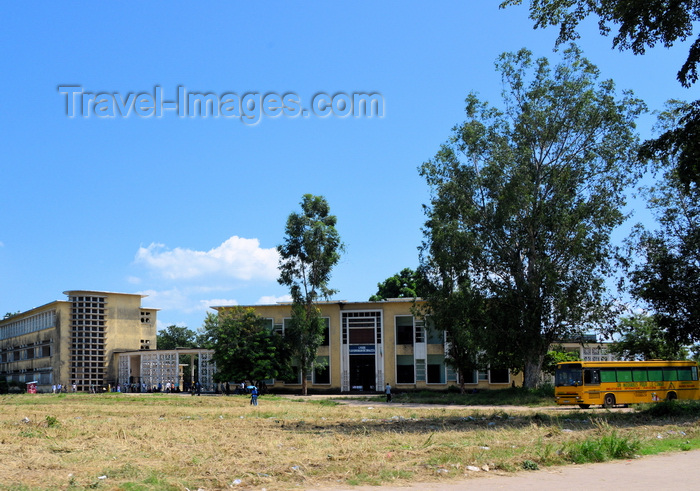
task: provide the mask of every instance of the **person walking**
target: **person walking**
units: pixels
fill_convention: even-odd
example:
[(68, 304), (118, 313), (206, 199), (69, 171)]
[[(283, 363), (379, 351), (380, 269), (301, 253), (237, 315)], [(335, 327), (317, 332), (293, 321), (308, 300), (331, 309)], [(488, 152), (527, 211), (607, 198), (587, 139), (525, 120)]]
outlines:
[(386, 401), (388, 403), (392, 401), (391, 387), (388, 381), (385, 387)]
[(256, 386), (253, 386), (251, 390), (251, 399), (250, 404), (256, 406), (258, 405), (257, 401), (258, 395), (258, 390)]

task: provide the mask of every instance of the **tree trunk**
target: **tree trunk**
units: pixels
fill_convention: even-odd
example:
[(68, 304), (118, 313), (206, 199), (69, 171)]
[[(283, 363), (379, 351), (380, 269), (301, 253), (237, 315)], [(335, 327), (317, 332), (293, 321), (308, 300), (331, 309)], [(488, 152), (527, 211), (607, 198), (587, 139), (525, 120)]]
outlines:
[(306, 369), (302, 369), (302, 395), (305, 396), (307, 395), (307, 373)]
[(538, 355), (525, 361), (523, 373), (523, 387), (528, 388), (536, 388), (542, 383), (542, 364), (544, 359), (544, 355)]

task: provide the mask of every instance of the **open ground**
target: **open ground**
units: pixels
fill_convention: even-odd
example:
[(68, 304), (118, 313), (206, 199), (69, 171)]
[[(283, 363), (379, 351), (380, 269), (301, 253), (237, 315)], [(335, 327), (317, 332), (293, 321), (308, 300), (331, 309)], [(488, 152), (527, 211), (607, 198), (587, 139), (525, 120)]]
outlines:
[(263, 396), (255, 408), (245, 396), (201, 396), (153, 394), (37, 394), (0, 396), (0, 489), (261, 489), (309, 489), (334, 486), (399, 485), (420, 482), (456, 482), (461, 479), (571, 463), (633, 457), (644, 454), (700, 448), (700, 429), (696, 411), (657, 411), (563, 410), (559, 408), (531, 408), (404, 405), (322, 398)]

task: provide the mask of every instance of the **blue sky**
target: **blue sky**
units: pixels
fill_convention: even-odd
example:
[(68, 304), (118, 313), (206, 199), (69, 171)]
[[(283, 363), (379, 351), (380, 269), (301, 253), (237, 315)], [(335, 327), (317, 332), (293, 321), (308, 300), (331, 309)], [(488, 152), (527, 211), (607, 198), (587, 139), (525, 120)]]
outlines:
[[(159, 326), (176, 324), (199, 328), (209, 305), (267, 303), (286, 298), (287, 290), (276, 283), (276, 246), (282, 241), (285, 221), (305, 193), (325, 195), (338, 219), (338, 228), (347, 250), (333, 274), (331, 286), (339, 290), (338, 299), (364, 300), (376, 291), (376, 283), (406, 267), (416, 267), (428, 188), (416, 172), (419, 165), (433, 156), (463, 117), (464, 99), (471, 90), (497, 105), (502, 85), (493, 63), (500, 53), (527, 47), (537, 55), (558, 59), (552, 51), (557, 29), (533, 30), (525, 7), (498, 10), (498, 1), (396, 2), (171, 2), (0, 4), (0, 145), (3, 189), (0, 198), (0, 313), (26, 310), (64, 297), (63, 290), (86, 289), (146, 294), (143, 305), (160, 309)], [(263, 117), (255, 126), (227, 117), (178, 117), (173, 110), (160, 117), (97, 117), (68, 117), (60, 86), (80, 86), (84, 92), (120, 94), (152, 93), (158, 85), (167, 99), (174, 100), (180, 86), (193, 93), (296, 93), (306, 108), (315, 93), (379, 92), (385, 101), (383, 117)], [(579, 47), (621, 89), (631, 89), (654, 110), (668, 98), (697, 99), (695, 90), (683, 89), (674, 78), (687, 53), (687, 47), (655, 48), (642, 57), (611, 49), (611, 39), (599, 36), (593, 23), (584, 27)], [(650, 137), (651, 116), (640, 120), (641, 137)]]

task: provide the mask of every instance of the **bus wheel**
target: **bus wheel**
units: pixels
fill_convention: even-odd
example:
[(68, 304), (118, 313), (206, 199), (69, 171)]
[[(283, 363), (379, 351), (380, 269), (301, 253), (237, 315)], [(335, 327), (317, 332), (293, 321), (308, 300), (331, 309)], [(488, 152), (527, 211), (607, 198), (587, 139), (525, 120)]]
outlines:
[(616, 399), (615, 401), (615, 396), (612, 394), (606, 394), (604, 398), (603, 406), (607, 408), (609, 408), (615, 405)]
[(579, 407), (582, 409), (588, 409), (590, 406), (590, 404), (579, 404)]
[(668, 401), (672, 401), (677, 399), (677, 394), (674, 392), (668, 392), (667, 395), (666, 400)]

